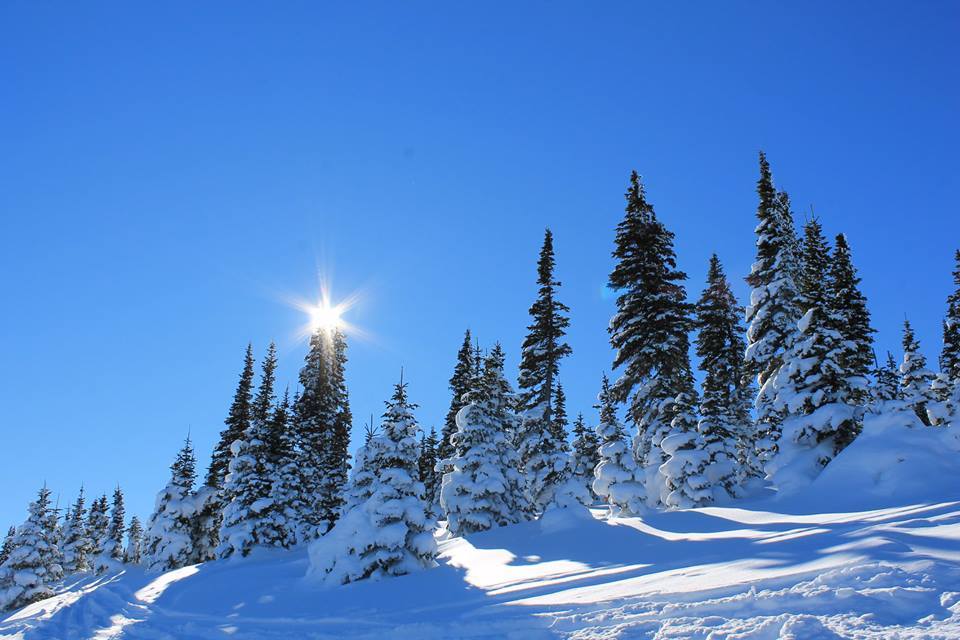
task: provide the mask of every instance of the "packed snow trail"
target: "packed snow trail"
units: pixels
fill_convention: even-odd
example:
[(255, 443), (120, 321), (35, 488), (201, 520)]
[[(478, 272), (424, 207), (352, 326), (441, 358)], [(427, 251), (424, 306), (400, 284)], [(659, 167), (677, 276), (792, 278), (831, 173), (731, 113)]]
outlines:
[(34, 639), (115, 638), (173, 639), (194, 638), (618, 638), (742, 640), (861, 638), (868, 639), (955, 639), (960, 637), (960, 455), (956, 432), (945, 429), (877, 430), (866, 433), (837, 457), (813, 484), (797, 494), (693, 510), (649, 513), (641, 517), (604, 520), (600, 508), (587, 518), (570, 511), (549, 511), (543, 519), (458, 538), (440, 538), (439, 567), (406, 576), (329, 588), (309, 579), (306, 551), (260, 550), (248, 558), (213, 562), (157, 575), (136, 569), (69, 582), (60, 594), (8, 615), (0, 624), (0, 638)]

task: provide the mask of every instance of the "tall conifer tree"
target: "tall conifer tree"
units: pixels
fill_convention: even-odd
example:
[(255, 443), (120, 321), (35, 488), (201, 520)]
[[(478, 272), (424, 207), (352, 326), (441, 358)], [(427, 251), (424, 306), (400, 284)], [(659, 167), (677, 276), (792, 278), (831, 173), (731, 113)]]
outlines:
[(64, 560), (63, 567), (64, 571), (68, 573), (85, 572), (91, 569), (89, 554), (91, 550), (91, 542), (88, 535), (86, 516), (86, 511), (84, 489), (82, 485), (78, 497), (71, 509), (67, 523), (66, 534), (63, 547)]
[(250, 424), (251, 416), (252, 393), (254, 378), (254, 362), (252, 345), (248, 344), (245, 352), (244, 363), (237, 388), (228, 415), (225, 421), (226, 428), (221, 432), (219, 440), (214, 450), (206, 479), (206, 485), (221, 488), (227, 473), (231, 455), (230, 447), (234, 441), (240, 439)]
[(108, 544), (105, 550), (105, 555), (115, 562), (123, 562), (124, 558), (124, 546), (123, 542), (126, 529), (124, 498), (122, 491), (118, 484), (113, 494), (112, 507), (110, 518), (110, 525), (108, 533)]
[(39, 492), (37, 500), (30, 504), (28, 520), (17, 529), (10, 544), (9, 556), (0, 568), (0, 611), (19, 608), (54, 595), (52, 587), (62, 576), (62, 567), (56, 562), (60, 554), (54, 539), (55, 534), (50, 525), (50, 491), (45, 485)]
[(929, 426), (931, 422), (927, 409), (938, 401), (932, 385), (936, 375), (927, 368), (926, 358), (920, 350), (920, 345), (908, 320), (904, 320), (904, 324), (902, 344), (905, 358), (900, 366), (901, 382), (901, 394), (906, 406), (912, 409), (923, 424)]
[(835, 246), (829, 270), (829, 285), (830, 305), (834, 318), (835, 326), (841, 337), (840, 351), (837, 357), (850, 390), (850, 402), (864, 406), (870, 398), (869, 375), (873, 361), (872, 335), (875, 331), (870, 325), (870, 315), (866, 305), (866, 299), (859, 288), (860, 279), (852, 262), (850, 247), (844, 234), (837, 234), (835, 241)]
[(960, 249), (955, 252), (955, 266), (952, 276), (955, 289), (947, 299), (947, 312), (943, 327), (943, 344), (940, 359), (940, 370), (955, 388), (960, 387)]
[(451, 437), (457, 431), (456, 416), (460, 409), (466, 404), (465, 396), (470, 390), (477, 366), (474, 360), (471, 332), (467, 329), (461, 346), (458, 352), (454, 371), (449, 381), (449, 388), (451, 392), (451, 400), (441, 433), (438, 449), (438, 457), (441, 461), (452, 457), (458, 453), (451, 443)]
[(195, 514), (192, 496), (196, 475), (196, 462), (191, 440), (188, 436), (171, 467), (171, 476), (165, 488), (158, 494), (155, 509), (149, 520), (144, 537), (144, 561), (151, 571), (166, 571), (190, 564), (194, 559), (194, 522)]

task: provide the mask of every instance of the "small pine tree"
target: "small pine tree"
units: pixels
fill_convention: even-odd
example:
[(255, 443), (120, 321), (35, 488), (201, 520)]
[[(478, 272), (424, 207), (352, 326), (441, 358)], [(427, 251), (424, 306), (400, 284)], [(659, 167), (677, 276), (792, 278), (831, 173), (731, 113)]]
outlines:
[(194, 557), (194, 526), (192, 522), (195, 506), (192, 497), (193, 486), (195, 481), (195, 459), (192, 444), (188, 436), (171, 467), (171, 478), (164, 490), (158, 494), (155, 509), (149, 520), (145, 535), (144, 561), (151, 571), (166, 571), (189, 565)]
[(245, 352), (244, 363), (237, 388), (228, 415), (225, 421), (226, 428), (221, 432), (219, 440), (214, 450), (210, 465), (207, 473), (206, 484), (213, 487), (222, 487), (227, 474), (231, 456), (231, 447), (233, 442), (241, 438), (250, 425), (251, 416), (252, 394), (254, 378), (254, 361), (252, 344), (248, 344)]
[(115, 490), (113, 496), (111, 516), (107, 539), (107, 547), (104, 554), (115, 562), (123, 562), (124, 558), (124, 548), (123, 541), (126, 528), (124, 498), (122, 491), (118, 485)]
[(74, 573), (90, 571), (91, 567), (89, 556), (92, 545), (88, 533), (86, 521), (87, 512), (85, 504), (84, 488), (81, 487), (79, 495), (70, 512), (67, 522), (66, 533), (63, 548), (64, 561), (63, 568), (66, 573)]
[(15, 533), (10, 544), (9, 556), (0, 568), (0, 611), (16, 609), (52, 596), (53, 592), (52, 586), (62, 578), (62, 568), (56, 561), (60, 553), (54, 541), (55, 533), (50, 526), (50, 491), (45, 485), (39, 492), (37, 500), (30, 504), (28, 519)]
[(14, 547), (14, 542), (16, 531), (16, 527), (11, 526), (8, 530), (3, 542), (2, 547), (0, 547), (0, 568), (10, 556)]
[[(314, 565), (313, 572), (326, 572), (328, 581), (345, 583), (368, 578), (377, 578), (402, 575), (435, 565), (436, 547), (432, 532), (434, 524), (429, 514), (429, 505), (424, 499), (424, 484), (417, 480), (419, 454), (416, 435), (418, 428), (413, 412), (416, 406), (408, 401), (405, 383), (401, 380), (387, 406), (381, 435), (371, 439), (381, 441), (375, 447), (378, 462), (369, 497), (345, 515), (343, 524), (339, 524), (332, 535), (337, 544), (348, 542), (345, 555), (326, 553), (329, 543), (325, 540), (319, 540), (311, 551), (312, 557), (322, 559), (322, 566)], [(342, 528), (348, 528), (347, 535), (343, 535)], [(317, 554), (317, 546), (324, 552)]]
[(574, 439), (573, 443), (572, 466), (573, 478), (579, 481), (590, 493), (592, 499), (596, 499), (597, 495), (593, 490), (594, 470), (600, 462), (599, 453), (600, 442), (595, 431), (586, 425), (582, 414), (578, 414), (573, 426)]
[(465, 332), (463, 341), (457, 355), (457, 361), (452, 375), (449, 382), (449, 388), (451, 392), (451, 402), (441, 432), (440, 441), (438, 447), (438, 456), (440, 460), (449, 459), (458, 454), (452, 444), (451, 438), (457, 430), (456, 415), (465, 404), (465, 396), (470, 390), (477, 366), (474, 360), (471, 332), (468, 328)]
[(455, 535), (461, 535), (519, 522), (529, 515), (529, 505), (519, 470), (519, 457), (510, 445), (510, 435), (517, 420), (512, 408), (512, 399), (504, 390), (510, 388), (503, 374), (503, 354), (498, 344), (485, 360), (483, 375), (474, 380), (474, 387), (467, 394), (468, 404), (457, 413), (458, 430), (453, 437), (454, 448), (463, 453), (440, 463), (451, 469), (443, 476), (440, 501), (447, 518), (448, 530)]
[(105, 493), (92, 502), (88, 515), (87, 529), (91, 544), (89, 556), (94, 569), (99, 574), (108, 568), (107, 562), (109, 549), (109, 531), (110, 527), (109, 510), (109, 503)]
[(904, 353), (904, 358), (900, 368), (902, 397), (907, 407), (912, 408), (924, 425), (930, 426), (932, 423), (928, 414), (928, 405), (935, 405), (938, 400), (932, 385), (935, 379), (935, 374), (927, 369), (926, 357), (921, 353), (919, 343), (909, 322), (905, 319), (902, 344)]
[(873, 361), (872, 334), (876, 332), (870, 325), (870, 315), (866, 305), (866, 299), (859, 288), (860, 279), (852, 262), (850, 247), (844, 234), (838, 234), (836, 238), (828, 279), (831, 310), (837, 330), (840, 334), (841, 341), (837, 358), (846, 378), (846, 385), (849, 389), (851, 403), (865, 405), (870, 397), (869, 375)]
[(598, 449), (599, 461), (594, 471), (593, 491), (602, 500), (608, 504), (611, 516), (640, 514), (643, 510), (646, 494), (642, 481), (642, 475), (628, 445), (625, 431), (617, 416), (615, 398), (608, 379), (604, 374), (601, 389), (598, 399), (599, 421), (596, 431), (600, 445)]
[(378, 428), (374, 426), (372, 414), (370, 421), (365, 427), (365, 440), (363, 445), (358, 449), (352, 474), (345, 493), (344, 514), (366, 502), (373, 493), (378, 469), (381, 464), (383, 442)]
[(659, 472), (666, 456), (661, 448), (662, 441), (668, 434), (694, 431), (696, 423), (691, 414), (696, 401), (689, 355), (690, 305), (686, 301), (686, 292), (682, 283), (688, 276), (677, 268), (673, 244), (674, 236), (657, 218), (652, 205), (648, 203), (638, 174), (634, 171), (626, 195), (627, 202), (625, 218), (618, 224), (614, 254), (617, 262), (609, 278), (609, 286), (618, 292), (617, 311), (609, 324), (610, 340), (616, 352), (613, 368), (623, 367), (623, 372), (610, 389), (619, 402), (630, 400), (628, 415), (638, 430), (634, 443), (634, 454), (644, 471), (644, 483), (651, 506), (662, 503), (671, 490), (671, 481)]
[(424, 433), (420, 441), (420, 457), (418, 463), (419, 478), (425, 488), (425, 498), (431, 509), (437, 504), (439, 496), (440, 476), (436, 469), (438, 461), (438, 448), (439, 444), (435, 428), (431, 428), (430, 433)]
[(884, 413), (890, 407), (892, 403), (901, 404), (900, 377), (899, 368), (892, 354), (888, 351), (886, 362), (881, 366), (875, 357), (873, 371), (874, 383), (871, 390), (870, 412), (878, 414)]
[(566, 408), (566, 397), (562, 386), (559, 382), (555, 388), (552, 416), (550, 427), (552, 437), (558, 444), (560, 450), (564, 453), (569, 453), (570, 447), (568, 440), (568, 431), (569, 425), (568, 416)]
[(952, 275), (955, 289), (947, 299), (947, 312), (943, 327), (943, 345), (940, 357), (940, 370), (947, 378), (950, 384), (955, 388), (960, 387), (960, 249), (955, 252), (955, 267)]
[(129, 564), (138, 565), (142, 562), (142, 548), (144, 531), (138, 517), (134, 515), (127, 530), (127, 545), (124, 551), (123, 561)]
[(300, 511), (301, 500), (297, 462), (297, 444), (292, 421), (290, 396), (287, 388), (282, 399), (273, 411), (270, 424), (272, 443), (270, 457), (273, 473), (271, 487), (273, 528), (265, 534), (265, 543), (288, 548), (297, 544), (297, 515)]

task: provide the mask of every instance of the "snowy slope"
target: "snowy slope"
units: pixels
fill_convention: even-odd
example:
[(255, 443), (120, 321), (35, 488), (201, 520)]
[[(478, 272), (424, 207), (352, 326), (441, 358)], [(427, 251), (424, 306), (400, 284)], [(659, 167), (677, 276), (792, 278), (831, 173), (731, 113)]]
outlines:
[(409, 576), (326, 589), (306, 579), (307, 552), (264, 551), (244, 560), (208, 563), (158, 576), (136, 570), (71, 584), (62, 594), (13, 614), (0, 624), (0, 637), (13, 638), (503, 638), (798, 638), (960, 638), (960, 444), (953, 429), (909, 430), (876, 422), (811, 485), (798, 493), (740, 504), (611, 520), (569, 518), (553, 514), (548, 519), (441, 542), (441, 567)]

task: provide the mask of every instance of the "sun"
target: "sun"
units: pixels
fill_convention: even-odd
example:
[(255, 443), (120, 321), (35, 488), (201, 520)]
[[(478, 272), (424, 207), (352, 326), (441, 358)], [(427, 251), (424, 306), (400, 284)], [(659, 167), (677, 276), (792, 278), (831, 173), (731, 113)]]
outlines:
[(310, 317), (310, 327), (312, 331), (325, 330), (334, 330), (342, 328), (344, 324), (342, 316), (344, 309), (339, 305), (332, 305), (326, 302), (324, 302), (310, 309), (309, 313)]

